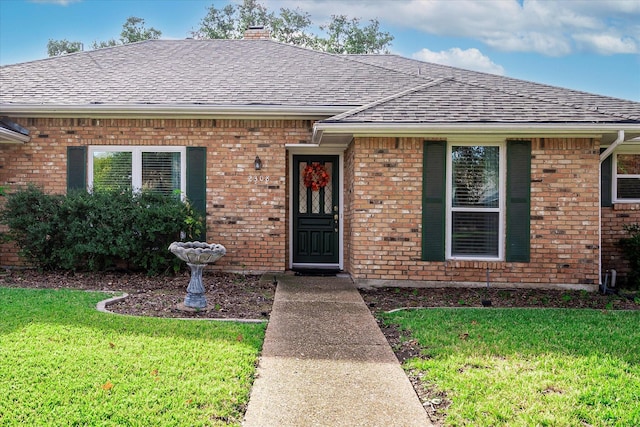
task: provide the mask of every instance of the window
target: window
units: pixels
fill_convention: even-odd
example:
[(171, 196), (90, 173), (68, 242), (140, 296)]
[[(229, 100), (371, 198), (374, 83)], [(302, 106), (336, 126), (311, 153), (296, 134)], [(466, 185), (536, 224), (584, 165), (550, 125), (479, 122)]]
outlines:
[(448, 152), (447, 180), (448, 198), (447, 202), (447, 257), (454, 258), (497, 259), (502, 258), (503, 236), (503, 189), (501, 185), (504, 169), (500, 145), (451, 145)]
[(614, 166), (613, 170), (614, 174), (613, 184), (614, 188), (613, 194), (616, 201), (629, 202), (640, 202), (640, 153), (628, 151), (619, 152), (614, 155)]
[(112, 189), (122, 187), (155, 191), (165, 194), (172, 194), (177, 191), (184, 195), (186, 188), (186, 172), (185, 147), (160, 147), (94, 146), (89, 148), (88, 169), (88, 180), (90, 188), (101, 189)]
[(503, 143), (474, 144), (450, 143), (435, 140), (424, 142), (423, 163), (422, 230), (422, 261), (442, 261), (448, 259), (501, 260), (512, 262), (530, 262), (531, 162), (531, 140), (510, 140)]

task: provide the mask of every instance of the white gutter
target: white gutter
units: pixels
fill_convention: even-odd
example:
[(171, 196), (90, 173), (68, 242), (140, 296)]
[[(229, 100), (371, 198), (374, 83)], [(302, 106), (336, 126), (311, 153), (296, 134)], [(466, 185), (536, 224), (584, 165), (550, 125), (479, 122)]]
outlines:
[(47, 105), (33, 104), (12, 104), (0, 104), (0, 112), (5, 115), (16, 117), (130, 117), (230, 117), (289, 118), (324, 119), (353, 108), (353, 106), (291, 106), (269, 105), (207, 105), (143, 104), (132, 105), (102, 104)]
[(602, 153), (600, 155), (600, 163), (602, 163), (620, 144), (624, 142), (625, 132), (624, 130), (618, 130), (618, 136), (616, 140)]
[[(381, 123), (335, 123), (319, 122), (314, 125), (314, 132), (322, 132), (326, 134), (335, 133), (345, 134), (349, 133), (360, 136), (408, 135), (430, 133), (477, 133), (490, 134), (498, 132), (505, 133), (538, 133), (542, 132), (549, 133), (584, 134), (593, 135), (620, 130), (620, 124), (574, 123), (561, 123), (557, 124), (541, 123), (418, 123), (395, 123), (391, 124)], [(631, 124), (624, 127), (627, 131), (640, 132), (640, 124)]]
[(599, 183), (598, 199), (599, 199), (598, 207), (599, 217), (598, 226), (599, 243), (598, 247), (599, 257), (598, 269), (600, 285), (602, 285), (602, 200), (602, 170), (601, 170), (603, 161), (621, 144), (624, 142), (625, 134), (625, 130), (619, 130), (617, 138), (605, 151), (600, 154), (598, 171)]
[(12, 131), (3, 127), (0, 127), (0, 142), (21, 143), (25, 143), (31, 140), (31, 136), (20, 134), (22, 133)]

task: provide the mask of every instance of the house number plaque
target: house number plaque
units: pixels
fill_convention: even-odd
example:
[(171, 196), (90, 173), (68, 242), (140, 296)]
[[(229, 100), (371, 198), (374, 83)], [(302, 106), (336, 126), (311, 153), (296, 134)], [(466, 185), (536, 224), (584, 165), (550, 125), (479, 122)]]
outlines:
[(270, 179), (270, 177), (269, 176), (257, 175), (249, 175), (249, 177), (248, 182), (251, 183), (269, 183)]

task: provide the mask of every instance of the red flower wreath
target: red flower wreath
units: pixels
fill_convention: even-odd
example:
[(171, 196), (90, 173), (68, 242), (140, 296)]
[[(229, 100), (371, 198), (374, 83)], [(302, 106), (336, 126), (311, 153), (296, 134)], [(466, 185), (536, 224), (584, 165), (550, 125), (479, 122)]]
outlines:
[(324, 166), (316, 162), (306, 166), (303, 173), (304, 183), (305, 186), (312, 189), (312, 191), (319, 191), (319, 189), (324, 187), (328, 184), (330, 177), (326, 170)]

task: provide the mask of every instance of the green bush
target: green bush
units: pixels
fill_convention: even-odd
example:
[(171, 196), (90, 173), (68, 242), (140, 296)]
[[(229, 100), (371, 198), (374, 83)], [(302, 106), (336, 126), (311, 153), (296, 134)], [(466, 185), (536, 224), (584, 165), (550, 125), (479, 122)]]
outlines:
[(151, 275), (179, 269), (182, 263), (167, 249), (171, 242), (183, 238), (190, 240), (199, 235), (203, 225), (203, 219), (195, 213), (188, 203), (183, 203), (179, 198), (150, 192), (134, 193), (130, 190), (86, 192), (82, 191), (72, 192), (65, 196), (46, 194), (35, 185), (6, 196), (5, 206), (0, 215), (0, 221), (8, 226), (7, 238), (16, 242), (21, 254), (40, 269), (55, 270), (82, 270), (99, 271), (119, 267), (146, 271)]
[(629, 233), (630, 237), (620, 239), (620, 246), (622, 247), (625, 257), (629, 262), (631, 270), (627, 278), (627, 286), (632, 289), (640, 289), (640, 224), (631, 224), (624, 227), (625, 231)]

